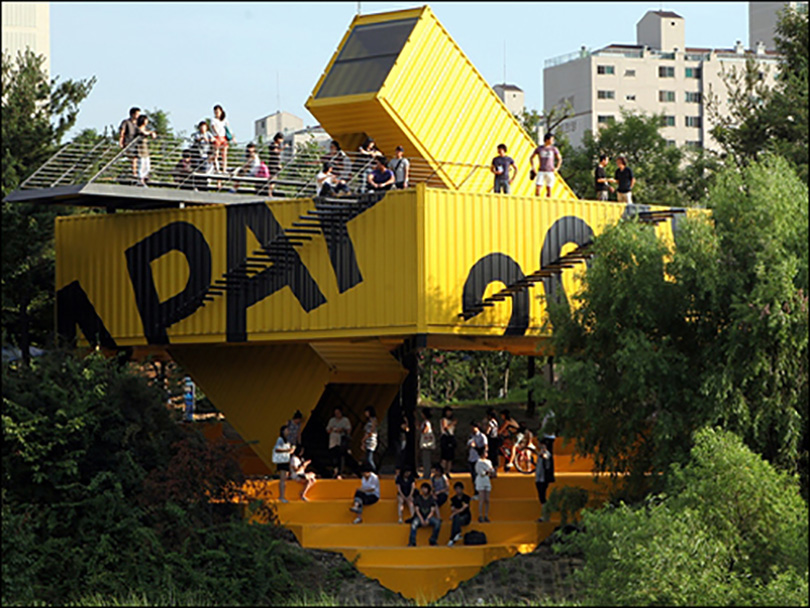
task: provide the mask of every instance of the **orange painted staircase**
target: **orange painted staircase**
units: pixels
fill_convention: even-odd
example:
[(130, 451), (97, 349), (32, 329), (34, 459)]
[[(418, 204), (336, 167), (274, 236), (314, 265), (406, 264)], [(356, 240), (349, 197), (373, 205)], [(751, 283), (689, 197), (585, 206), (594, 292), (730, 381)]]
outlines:
[[(499, 472), (498, 477), (492, 480), (490, 523), (478, 523), (479, 505), (475, 500), (471, 504), (473, 522), (462, 531), (481, 530), (487, 535), (487, 544), (482, 546), (448, 545), (451, 525), (449, 500), (441, 509), (442, 525), (437, 546), (429, 546), (430, 527), (417, 530), (417, 547), (406, 547), (411, 526), (397, 523), (396, 490), (393, 478), (381, 476), (381, 501), (364, 509), (362, 524), (352, 524), (355, 514), (349, 511), (354, 493), (360, 484), (360, 480), (319, 480), (311, 490), (306, 503), (298, 498), (302, 484), (287, 481), (286, 495), (288, 503), (278, 502), (278, 481), (254, 480), (247, 482), (245, 488), (249, 497), (267, 500), (276, 511), (281, 524), (290, 529), (303, 547), (340, 552), (365, 575), (380, 582), (383, 586), (421, 603), (437, 600), (495, 560), (533, 551), (559, 524), (558, 514), (545, 522), (537, 522), (541, 512), (532, 475)], [(574, 486), (589, 490), (592, 504), (598, 505), (606, 495), (608, 480), (595, 479), (591, 472), (593, 465), (592, 459), (574, 459), (571, 454), (571, 447), (558, 439), (555, 448), (556, 481), (549, 488), (549, 495), (555, 488)], [(455, 472), (450, 482), (463, 481), (467, 494), (472, 494), (470, 474)]]

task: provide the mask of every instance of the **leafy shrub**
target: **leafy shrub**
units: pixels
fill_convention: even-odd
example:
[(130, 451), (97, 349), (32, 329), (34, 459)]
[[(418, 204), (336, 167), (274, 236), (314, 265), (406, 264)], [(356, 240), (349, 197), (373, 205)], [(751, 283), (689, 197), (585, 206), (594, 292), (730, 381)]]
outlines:
[(561, 516), (561, 523), (564, 527), (568, 522), (570, 515), (575, 523), (579, 518), (578, 514), (587, 504), (589, 499), (589, 495), (588, 491), (577, 487), (567, 487), (555, 488), (550, 494), (547, 503), (547, 508), (549, 513), (560, 512)]
[(582, 553), (586, 564), (573, 576), (581, 586), (584, 603), (626, 605), (728, 605), (743, 604), (766, 605), (808, 605), (808, 507), (800, 495), (797, 478), (780, 472), (745, 447), (741, 439), (729, 432), (706, 429), (696, 432), (689, 462), (683, 467), (674, 466), (666, 482), (667, 491), (634, 508), (624, 504), (583, 513), (583, 532), (576, 535), (570, 543), (555, 550)]
[(295, 588), (292, 570), (306, 566), (309, 558), (301, 549), (280, 540), (274, 525), (251, 525), (235, 516), (235, 488), (243, 481), (228, 446), (209, 443), (193, 431), (176, 423), (164, 405), (164, 395), (143, 378), (112, 361), (94, 355), (81, 360), (59, 352), (35, 361), (29, 369), (3, 367), (2, 604), (92, 602), (92, 597), (136, 598), (159, 605), (170, 598), (192, 606), (195, 598), (218, 604), (270, 604), (291, 596)]

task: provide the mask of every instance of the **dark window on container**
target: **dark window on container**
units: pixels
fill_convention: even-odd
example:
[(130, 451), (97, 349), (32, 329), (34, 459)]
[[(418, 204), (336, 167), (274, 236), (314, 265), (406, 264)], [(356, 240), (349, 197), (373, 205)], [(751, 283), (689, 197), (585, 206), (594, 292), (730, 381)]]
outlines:
[(325, 78), (315, 97), (319, 98), (338, 97), (377, 91), (381, 87), (414, 27), (418, 19), (414, 18), (358, 26), (354, 28), (332, 67)]

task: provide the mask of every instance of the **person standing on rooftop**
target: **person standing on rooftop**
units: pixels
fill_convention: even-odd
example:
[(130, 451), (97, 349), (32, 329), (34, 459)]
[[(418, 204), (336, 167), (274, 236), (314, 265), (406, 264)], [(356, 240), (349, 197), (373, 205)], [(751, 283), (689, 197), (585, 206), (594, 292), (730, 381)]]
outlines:
[(616, 183), (616, 179), (612, 178), (608, 178), (605, 169), (609, 161), (608, 155), (602, 154), (599, 158), (599, 162), (595, 170), (595, 188), (598, 201), (609, 201), (609, 192), (611, 193), (616, 190), (609, 183)]
[(559, 171), (562, 163), (562, 157), (558, 149), (554, 144), (554, 135), (548, 132), (544, 138), (544, 144), (535, 148), (530, 158), (530, 163), (533, 174), (534, 172), (534, 158), (539, 157), (539, 165), (536, 173), (535, 192), (535, 196), (540, 196), (541, 189), (544, 185), (546, 189), (546, 197), (551, 198), (551, 190), (555, 180), (555, 172)]
[[(505, 194), (510, 194), (511, 190), (511, 183), (517, 174), (518, 169), (514, 160), (506, 154), (508, 148), (502, 143), (497, 146), (498, 156), (493, 158), (490, 169), (494, 176), (494, 192), (497, 193), (501, 192)], [(513, 168), (514, 172), (510, 172)]]
[[(137, 123), (141, 110), (137, 107), (132, 107), (129, 112), (129, 117), (123, 120), (119, 128), (119, 146), (123, 149), (135, 140), (138, 135), (138, 127)], [(134, 150), (129, 150), (126, 155), (131, 159), (132, 171), (132, 176), (137, 179), (138, 173), (138, 153)]]
[(227, 155), (229, 144), (229, 140), (228, 136), (230, 132), (229, 124), (227, 120), (225, 112), (221, 105), (215, 105), (213, 108), (214, 117), (211, 121), (211, 129), (214, 135), (215, 163), (218, 165), (217, 170), (223, 172), (227, 172)]
[(149, 137), (156, 138), (157, 136), (156, 132), (148, 129), (148, 117), (145, 115), (140, 115), (137, 120), (138, 136), (138, 142), (136, 143), (137, 155), (137, 171), (138, 185), (145, 186), (151, 170), (151, 165), (149, 153), (148, 142)]
[(394, 173), (395, 179), (395, 189), (403, 189), (408, 187), (410, 162), (407, 158), (404, 158), (404, 147), (400, 145), (395, 148), (395, 158), (390, 160), (387, 167)]
[(631, 169), (627, 166), (627, 162), (625, 156), (620, 156), (616, 158), (617, 169), (614, 175), (617, 185), (617, 198), (620, 203), (632, 204), (632, 188), (635, 186), (636, 180)]

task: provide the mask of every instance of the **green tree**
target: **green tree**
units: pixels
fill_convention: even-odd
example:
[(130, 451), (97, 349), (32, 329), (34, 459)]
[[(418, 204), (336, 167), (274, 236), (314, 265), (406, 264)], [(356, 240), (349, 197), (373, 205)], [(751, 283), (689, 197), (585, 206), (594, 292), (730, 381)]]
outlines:
[(560, 378), (559, 386), (552, 389), (541, 379), (536, 380), (537, 389), (557, 416), (561, 435), (576, 438), (582, 452), (594, 454), (598, 470), (630, 473), (629, 482), (639, 482), (638, 490), (655, 477), (646, 474), (666, 471), (671, 463), (685, 460), (693, 431), (709, 423), (736, 431), (752, 449), (789, 471), (801, 465), (805, 491), (808, 407), (807, 332), (807, 189), (784, 160), (777, 157), (753, 163), (741, 173), (732, 167), (723, 170), (704, 201), (712, 207), (714, 225), (699, 217), (680, 222), (674, 251), (670, 251), (651, 226), (624, 220), (595, 238), (594, 258), (570, 309), (565, 301), (549, 305)]
[[(42, 68), (43, 58), (28, 50), (13, 62), (7, 53), (2, 57), (2, 191), (4, 197), (15, 189), (54, 152), (66, 133), (75, 123), (81, 102), (92, 90), (95, 79), (59, 82), (56, 78), (49, 82)], [(23, 203), (12, 204), (4, 202), (2, 210), (2, 315), (3, 343), (12, 342), (21, 349), (24, 361), (29, 361), (29, 347), (33, 344), (45, 345), (52, 327), (54, 267), (53, 250), (53, 220), (59, 212), (52, 208)]]
[(241, 519), (229, 499), (240, 497), (229, 483), (242, 483), (231, 446), (210, 444), (166, 409), (164, 390), (118, 362), (95, 355), (80, 360), (68, 354), (54, 351), (26, 366), (3, 366), (2, 519), (2, 603), (26, 605), (41, 601), (61, 605), (90, 595), (125, 596), (136, 594), (148, 602), (159, 602), (161, 597), (184, 598), (199, 591), (214, 605), (231, 604), (236, 596), (245, 604), (276, 605), (294, 590), (293, 571), (310, 558), (278, 539), (279, 532), (274, 525), (251, 525)]
[(600, 154), (606, 154), (613, 159), (620, 155), (625, 156), (637, 180), (633, 193), (634, 202), (639, 203), (676, 206), (683, 206), (687, 204), (681, 189), (681, 176), (680, 165), (683, 155), (679, 148), (667, 144), (666, 139), (660, 134), (661, 122), (660, 116), (639, 114), (622, 110), (621, 119), (604, 126), (595, 133), (587, 131), (584, 136), (582, 146), (569, 152), (561, 168), (561, 174), (580, 198), (594, 198), (594, 170)]
[(732, 70), (725, 77), (725, 85), (729, 94), (727, 108), (721, 108), (716, 95), (709, 95), (707, 101), (708, 115), (713, 124), (711, 133), (721, 146), (730, 161), (744, 165), (758, 158), (762, 152), (771, 152), (783, 156), (791, 162), (801, 179), (808, 180), (808, 14), (806, 8), (797, 10), (787, 7), (780, 12), (775, 39), (780, 61), (775, 86), (769, 89), (760, 78), (760, 70), (754, 59), (749, 59), (742, 70)]
[[(557, 136), (557, 140), (561, 140), (558, 130), (561, 124), (573, 115), (573, 107), (568, 100), (563, 104), (553, 106), (545, 115), (541, 114), (535, 109), (527, 110), (515, 115), (517, 119), (526, 132), (537, 145), (541, 144), (543, 135), (550, 132)], [(539, 130), (542, 126), (542, 132)]]
[(583, 513), (584, 532), (576, 533), (563, 551), (582, 552), (585, 566), (574, 574), (584, 604), (602, 605), (773, 605), (807, 605), (808, 583), (808, 524), (807, 505), (800, 496), (796, 478), (777, 470), (749, 450), (735, 434), (711, 429), (697, 431), (689, 460), (683, 468), (673, 466), (664, 493), (635, 508), (624, 504)]

